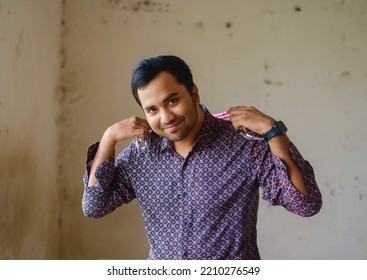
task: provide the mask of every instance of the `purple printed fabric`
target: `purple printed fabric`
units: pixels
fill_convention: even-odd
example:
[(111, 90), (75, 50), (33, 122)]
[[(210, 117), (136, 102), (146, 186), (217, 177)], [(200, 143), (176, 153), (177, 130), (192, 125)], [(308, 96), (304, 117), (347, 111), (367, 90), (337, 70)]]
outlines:
[(83, 211), (87, 217), (98, 218), (107, 215), (123, 204), (128, 203), (136, 198), (140, 205), (150, 246), (149, 259), (260, 259), (257, 243), (257, 234), (256, 225), (260, 191), (263, 199), (274, 205), (281, 205), (289, 211), (304, 217), (312, 216), (319, 212), (322, 204), (321, 194), (317, 186), (313, 170), (309, 163), (303, 159), (296, 147), (291, 143), (290, 150), (303, 175), (309, 195), (304, 195), (295, 188), (288, 177), (285, 166), (282, 161), (271, 153), (268, 144), (264, 141), (255, 141), (246, 139), (227, 121), (216, 119), (204, 108), (206, 112), (205, 122), (191, 151), (185, 159), (175, 152), (172, 141), (152, 133), (148, 135), (149, 147), (147, 151), (139, 152), (133, 144), (126, 148), (117, 158), (111, 157), (99, 165), (95, 175), (99, 184), (87, 188), (88, 178), (91, 164), (99, 143), (91, 145), (88, 150), (82, 204)]

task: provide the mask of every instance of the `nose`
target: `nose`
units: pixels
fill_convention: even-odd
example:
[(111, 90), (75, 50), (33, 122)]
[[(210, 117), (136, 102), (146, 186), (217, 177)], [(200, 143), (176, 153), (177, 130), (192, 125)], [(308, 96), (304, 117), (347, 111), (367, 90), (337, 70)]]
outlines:
[(161, 124), (168, 124), (172, 122), (175, 118), (175, 115), (170, 111), (166, 109), (165, 109), (161, 111), (161, 115), (160, 118), (161, 118), (160, 120)]

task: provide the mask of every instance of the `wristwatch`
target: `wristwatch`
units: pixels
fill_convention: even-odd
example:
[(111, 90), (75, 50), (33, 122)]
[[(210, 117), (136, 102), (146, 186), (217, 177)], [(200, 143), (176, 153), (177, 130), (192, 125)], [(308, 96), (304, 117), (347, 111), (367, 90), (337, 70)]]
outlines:
[(285, 134), (287, 132), (287, 128), (282, 121), (277, 121), (274, 125), (268, 132), (264, 134), (264, 140), (267, 142), (272, 138), (276, 136)]

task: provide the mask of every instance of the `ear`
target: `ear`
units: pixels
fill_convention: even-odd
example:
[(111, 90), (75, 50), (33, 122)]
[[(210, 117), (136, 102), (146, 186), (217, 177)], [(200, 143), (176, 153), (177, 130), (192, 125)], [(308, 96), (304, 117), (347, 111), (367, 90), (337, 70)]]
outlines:
[(194, 101), (196, 105), (197, 104), (200, 104), (200, 100), (199, 91), (196, 85), (194, 85), (191, 93)]

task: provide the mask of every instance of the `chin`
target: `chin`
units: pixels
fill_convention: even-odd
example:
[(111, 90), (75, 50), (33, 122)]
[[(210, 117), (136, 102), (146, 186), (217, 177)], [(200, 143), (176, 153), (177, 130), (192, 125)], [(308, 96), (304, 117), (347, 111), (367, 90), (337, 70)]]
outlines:
[(166, 135), (166, 137), (170, 140), (174, 142), (178, 142), (184, 140), (182, 138), (175, 136), (170, 135)]

